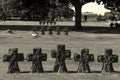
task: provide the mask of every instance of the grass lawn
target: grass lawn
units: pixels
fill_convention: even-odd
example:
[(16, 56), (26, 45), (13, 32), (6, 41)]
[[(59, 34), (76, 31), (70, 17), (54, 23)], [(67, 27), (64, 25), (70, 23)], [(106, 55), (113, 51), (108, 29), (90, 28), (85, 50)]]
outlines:
[[(31, 25), (36, 26), (34, 25), (38, 26), (39, 24), (39, 22), (37, 21), (4, 21), (6, 22), (0, 21), (0, 25)], [(82, 22), (82, 25), (85, 26), (99, 26), (108, 27), (110, 23), (111, 22), (84, 22), (86, 23)], [(64, 22), (58, 22), (57, 21), (56, 26), (74, 26), (74, 22), (70, 21), (72, 22), (68, 22), (66, 21)]]
[[(57, 36), (54, 31), (54, 35), (48, 35), (48, 33), (47, 31), (45, 36), (41, 35), (40, 36), (39, 38), (32, 38), (31, 35), (32, 32), (30, 31), (14, 31), (14, 34), (10, 34), (5, 32), (6, 31), (0, 31), (0, 52), (1, 50), (0, 59), (0, 80), (119, 80), (120, 76), (120, 62), (114, 64), (114, 67), (117, 72), (115, 73), (107, 74), (103, 74), (99, 73), (102, 67), (102, 63), (98, 63), (96, 57), (97, 59), (97, 55), (105, 54), (104, 53), (104, 49), (107, 48), (112, 48), (114, 53), (120, 56), (120, 34), (112, 34), (102, 33), (104, 34), (99, 33), (95, 33), (77, 32), (73, 32), (75, 31), (70, 32), (68, 36), (65, 36), (63, 32), (62, 32), (60, 36)], [(56, 49), (56, 48), (58, 44), (64, 44), (66, 45), (66, 49), (70, 49), (72, 52), (72, 59), (74, 53), (80, 53), (80, 50), (83, 48), (89, 48), (91, 53), (95, 55), (95, 62), (90, 63), (90, 66), (92, 73), (79, 73), (81, 74), (75, 73), (76, 69), (77, 71), (78, 63), (73, 61), (73, 59), (71, 60), (66, 60), (67, 66), (68, 69), (70, 73), (65, 73), (61, 74), (50, 72), (53, 70), (54, 64), (55, 59), (52, 59), (50, 56), (51, 52), (50, 54), (51, 49)], [(43, 62), (45, 73), (41, 74), (37, 74), (27, 73), (31, 68), (31, 62), (24, 61), (19, 63), (20, 69), (22, 73), (18, 74), (8, 74), (6, 73), (8, 68), (8, 63), (3, 63), (2, 60), (3, 55), (7, 53), (9, 48), (13, 48), (15, 47), (19, 48), (19, 52), (25, 53), (24, 54), (26, 58), (26, 56), (27, 54), (32, 53), (33, 48), (36, 47), (41, 47), (43, 51), (44, 52), (48, 54), (48, 60), (47, 62)], [(119, 59), (120, 61), (120, 58)]]

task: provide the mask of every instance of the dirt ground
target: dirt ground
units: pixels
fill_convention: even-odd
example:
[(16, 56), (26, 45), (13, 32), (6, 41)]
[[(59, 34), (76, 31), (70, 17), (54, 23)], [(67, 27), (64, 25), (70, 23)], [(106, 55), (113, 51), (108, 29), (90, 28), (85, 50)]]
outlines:
[[(14, 31), (13, 30), (14, 34), (10, 34), (5, 32), (6, 31), (0, 31), (0, 53), (1, 51), (0, 58), (0, 80), (119, 80), (120, 76), (120, 62), (114, 64), (114, 68), (116, 71), (115, 73), (101, 74), (100, 71), (102, 67), (102, 63), (98, 63), (96, 57), (97, 59), (97, 55), (105, 54), (104, 53), (104, 49), (107, 48), (112, 48), (114, 53), (120, 56), (120, 34), (106, 34), (96, 33), (76, 32), (70, 32), (68, 36), (64, 35), (63, 31), (60, 36), (56, 35), (56, 32), (54, 32), (54, 35), (48, 35), (48, 32), (46, 32), (46, 35), (41, 35), (37, 38), (33, 38), (31, 35), (32, 32), (30, 31)], [(76, 73), (77, 67), (78, 67), (78, 63), (73, 60), (74, 59), (68, 60), (66, 60), (67, 66), (69, 73), (64, 73), (60, 74), (52, 72), (53, 70), (55, 59), (51, 58), (50, 56), (51, 52), (50, 54), (51, 49), (56, 49), (56, 48), (58, 44), (64, 44), (66, 45), (66, 49), (70, 49), (72, 52), (72, 59), (74, 53), (80, 53), (81, 49), (84, 48), (89, 48), (91, 53), (95, 55), (95, 62), (90, 62), (90, 66), (92, 73)], [(7, 53), (9, 48), (15, 48), (15, 47), (19, 48), (19, 52), (23, 54), (24, 52), (25, 58), (27, 54), (32, 53), (33, 48), (38, 47), (42, 48), (43, 52), (47, 53), (48, 55), (48, 60), (47, 62), (43, 62), (45, 73), (39, 74), (35, 74), (29, 73), (29, 72), (31, 68), (31, 62), (23, 61), (25, 62), (19, 62), (21, 73), (17, 74), (8, 74), (6, 73), (8, 68), (8, 63), (2, 63), (3, 55)], [(120, 61), (120, 58), (119, 59)]]

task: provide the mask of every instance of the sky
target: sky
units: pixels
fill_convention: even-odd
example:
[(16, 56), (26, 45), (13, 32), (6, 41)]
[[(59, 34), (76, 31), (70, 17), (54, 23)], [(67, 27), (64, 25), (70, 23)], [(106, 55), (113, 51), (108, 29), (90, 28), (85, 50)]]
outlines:
[(109, 12), (111, 11), (106, 9), (105, 10), (104, 5), (99, 5), (96, 3), (91, 3), (93, 2), (85, 4), (82, 8), (82, 12), (91, 12), (95, 13), (99, 15), (99, 14), (104, 15), (105, 12)]

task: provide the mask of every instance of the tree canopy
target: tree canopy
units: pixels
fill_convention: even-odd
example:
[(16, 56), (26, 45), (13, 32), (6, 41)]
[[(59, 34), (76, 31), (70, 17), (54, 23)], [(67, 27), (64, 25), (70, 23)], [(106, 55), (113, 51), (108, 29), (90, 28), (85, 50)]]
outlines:
[(99, 0), (95, 1), (99, 4), (101, 3), (105, 5), (105, 8), (116, 11), (120, 12), (120, 0)]
[(2, 12), (6, 14), (6, 16), (17, 17), (26, 18), (30, 19), (28, 18), (35, 17), (36, 15), (40, 15), (43, 16), (43, 17), (47, 15), (48, 9), (47, 8), (47, 4), (45, 3), (48, 3), (48, 0), (0, 0), (1, 3), (0, 4), (1, 5), (0, 8), (2, 8)]
[[(51, 1), (53, 0), (0, 0), (0, 12), (4, 13), (8, 18), (8, 16), (11, 17), (21, 17), (19, 18), (30, 20), (34, 18), (41, 18), (43, 20), (49, 17), (49, 14), (53, 14), (51, 15), (53, 19), (54, 16), (58, 16), (61, 15), (65, 17), (67, 17), (65, 16), (69, 17), (67, 13), (71, 10), (70, 9), (68, 6), (61, 3), (58, 4), (60, 5), (57, 5), (55, 0)], [(51, 11), (54, 10), (53, 12)]]

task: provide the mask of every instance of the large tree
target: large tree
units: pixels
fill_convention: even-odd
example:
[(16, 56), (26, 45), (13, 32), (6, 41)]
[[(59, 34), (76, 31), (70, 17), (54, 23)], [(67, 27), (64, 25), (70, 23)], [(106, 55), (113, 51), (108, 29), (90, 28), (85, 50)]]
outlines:
[(82, 6), (90, 2), (94, 2), (96, 0), (60, 0), (58, 1), (66, 4), (70, 4), (69, 3), (73, 5), (75, 9), (75, 29), (77, 30), (81, 30), (82, 29), (81, 22), (81, 14)]
[(78, 30), (82, 29), (81, 22), (81, 10), (83, 5), (88, 3), (91, 2), (97, 2), (98, 4), (102, 3), (106, 6), (104, 7), (111, 10), (115, 10), (120, 12), (120, 0), (60, 0), (58, 1), (64, 3), (68, 5), (70, 3), (74, 6), (76, 14), (75, 15), (75, 29)]

